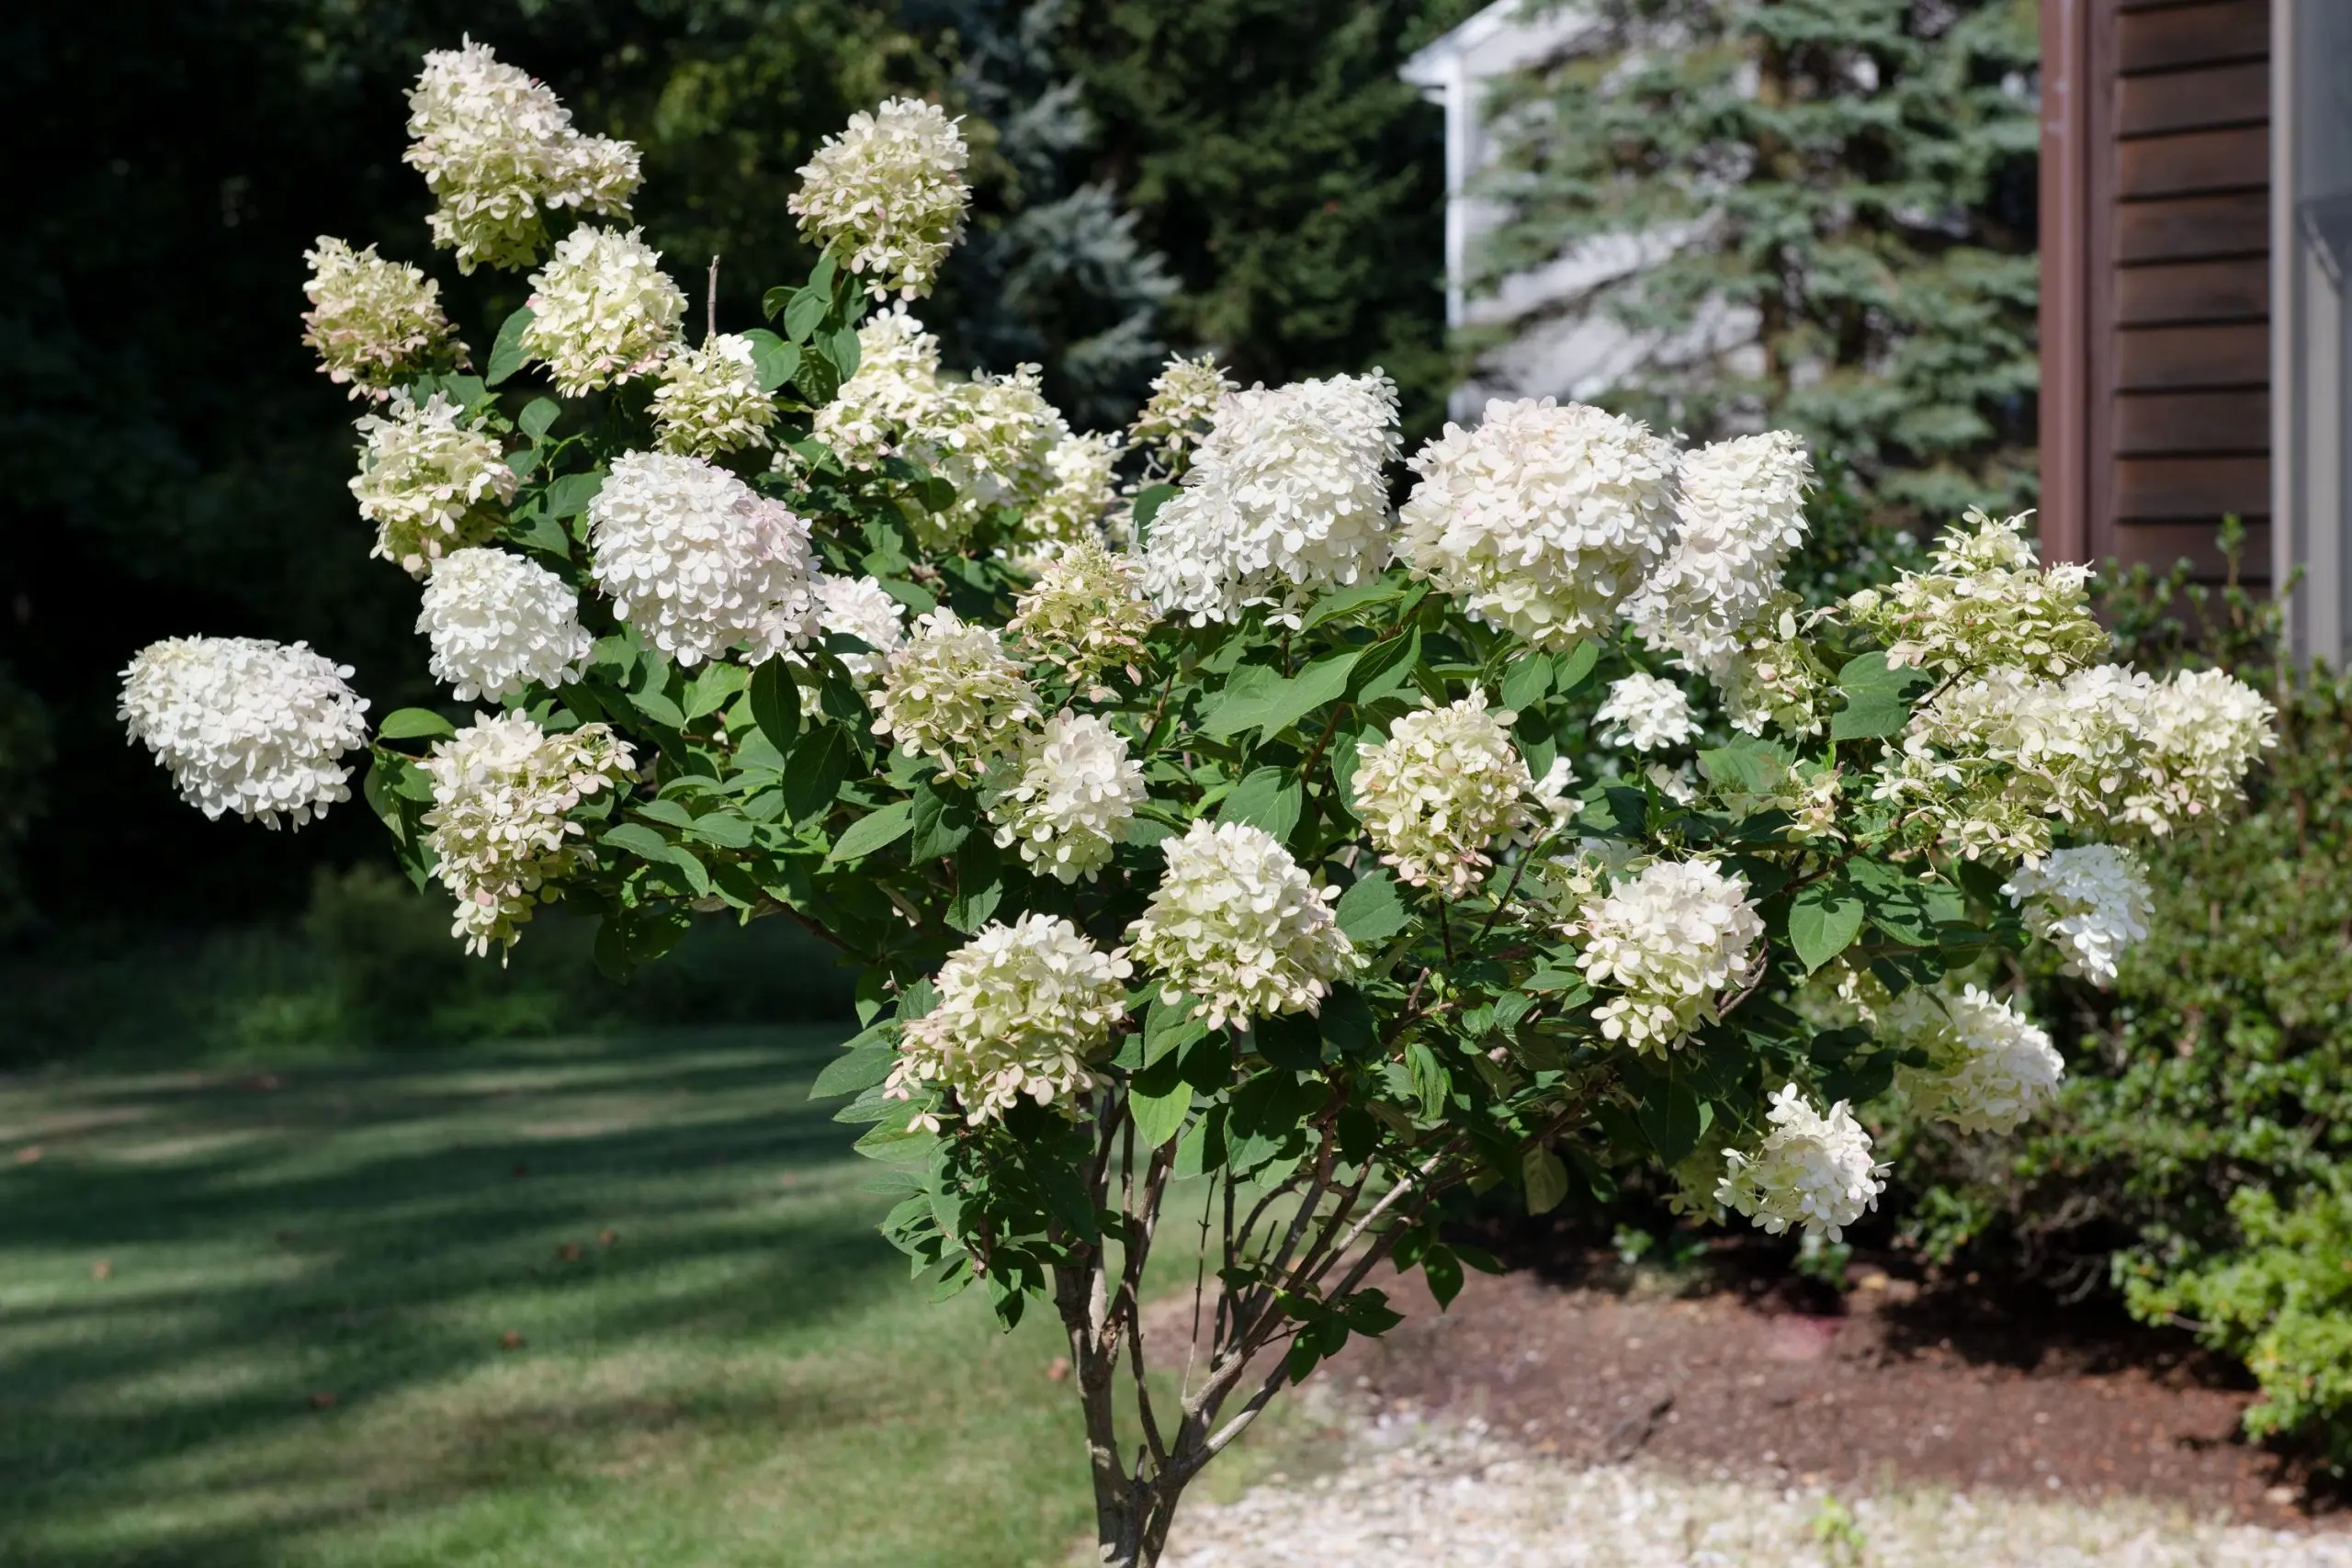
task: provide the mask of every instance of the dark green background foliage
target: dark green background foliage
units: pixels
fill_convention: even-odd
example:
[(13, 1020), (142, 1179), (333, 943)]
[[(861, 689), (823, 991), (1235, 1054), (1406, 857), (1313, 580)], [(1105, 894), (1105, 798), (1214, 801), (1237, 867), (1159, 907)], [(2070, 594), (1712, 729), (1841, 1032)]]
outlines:
[[(0, 581), (0, 905), (40, 917), (16, 929), (60, 940), (98, 919), (165, 926), (283, 918), (308, 899), (315, 868), (381, 860), (382, 844), (356, 802), (300, 835), (258, 833), (188, 811), (114, 722), (116, 674), (137, 648), (167, 633), (302, 637), (352, 664), (377, 713), (427, 699), (412, 581), (377, 559), (347, 491), (356, 414), (299, 343), (304, 249), (326, 232), (429, 266), (481, 363), (487, 333), (523, 296), (518, 274), (458, 276), (427, 247), (423, 181), (401, 163), (406, 92), (423, 52), (470, 34), (552, 84), (585, 128), (635, 139), (646, 155), (635, 217), (699, 303), (703, 268), (718, 253), (721, 326), (754, 326), (761, 289), (809, 265), (785, 202), (817, 141), (890, 91), (938, 96), (967, 117), (977, 194), (972, 235), (923, 313), (957, 366), (1043, 360), (1049, 389), (1082, 425), (1122, 423), (1167, 346), (1220, 345), (1247, 381), (1385, 365), (1405, 383), (1411, 425), (1428, 429), (1442, 399), (1441, 118), (1393, 77), (1405, 52), (1472, 7), (1464, 0), (1293, 5), (1157, 0), (40, 0), (0, 11), (0, 118), (12, 132), (0, 306), (0, 522), (10, 541)], [(11, 831), (44, 795), (53, 808), (10, 861)]]
[[(1509, 214), (1483, 262), (1491, 276), (1541, 264), (1589, 236), (1687, 234), (1664, 260), (1555, 308), (1607, 314), (1667, 344), (1613, 397), (1632, 412), (1706, 438), (1755, 421), (1799, 431), (1848, 463), (1874, 496), (1938, 525), (1969, 503), (2016, 510), (2034, 495), (2036, 105), (2037, 9), (2031, 0), (1604, 0), (1595, 48), (1518, 85), (1508, 96), (1503, 163), (1488, 182)], [(1693, 355), (1674, 344), (1711, 304), (1747, 307), (1758, 315), (1755, 350)]]
[(1102, 135), (1096, 168), (1123, 189), (1147, 244), (1168, 258), (1183, 287), (1166, 308), (1173, 341), (1218, 344), (1242, 384), (1383, 367), (1401, 384), (1407, 450), (1436, 431), (1454, 373), (1442, 332), (1443, 151), (1442, 117), (1395, 74), (1406, 55), (1479, 8), (1478, 0), (1081, 0), (1069, 49)]
[[(2068, 1058), (2069, 1080), (2054, 1111), (1999, 1144), (1905, 1133), (1893, 1151), (1905, 1231), (1933, 1257), (2030, 1274), (2069, 1293), (2117, 1287), (2143, 1317), (2208, 1325), (2210, 1342), (2246, 1359), (2274, 1400), (2265, 1423), (2324, 1437), (2340, 1463), (2352, 1458), (2352, 1279), (2342, 1247), (2352, 1231), (2352, 687), (2332, 672), (2282, 671), (2267, 610), (2233, 595), (2196, 607), (2208, 650), (2280, 705), (2279, 747), (2249, 784), (2251, 806), (2243, 818), (2156, 845), (2143, 856), (2156, 899), (2151, 938), (2130, 951), (2111, 992), (2046, 971), (2031, 976), (2030, 1007)], [(2209, 659), (2186, 652), (2174, 582), (2151, 584), (2143, 573), (2109, 601), (2123, 647), (2145, 669)]]

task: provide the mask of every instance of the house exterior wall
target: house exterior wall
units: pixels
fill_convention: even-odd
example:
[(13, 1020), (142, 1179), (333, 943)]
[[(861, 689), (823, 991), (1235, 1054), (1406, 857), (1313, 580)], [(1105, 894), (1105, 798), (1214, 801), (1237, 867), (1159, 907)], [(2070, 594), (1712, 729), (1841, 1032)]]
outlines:
[(2186, 557), (2208, 578), (2222, 570), (2214, 536), (2226, 513), (2248, 525), (2244, 572), (2250, 582), (2271, 574), (2272, 464), (2271, 0), (2043, 0), (2042, 252), (2042, 536), (2053, 557), (2166, 567)]

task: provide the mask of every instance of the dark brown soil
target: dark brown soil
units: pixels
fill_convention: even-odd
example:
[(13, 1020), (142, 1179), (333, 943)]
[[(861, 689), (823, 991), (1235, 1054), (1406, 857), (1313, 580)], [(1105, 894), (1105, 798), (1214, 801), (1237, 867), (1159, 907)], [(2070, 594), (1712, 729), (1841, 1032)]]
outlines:
[(1973, 1293), (1931, 1294), (1871, 1265), (1857, 1265), (1849, 1293), (1717, 1272), (1705, 1293), (1678, 1297), (1669, 1284), (1630, 1279), (1605, 1255), (1491, 1278), (1474, 1275), (1449, 1312), (1439, 1314), (1416, 1278), (1394, 1291), (1409, 1320), (1384, 1340), (1351, 1345), (1330, 1374), (1384, 1407), (1484, 1417), (1495, 1429), (1573, 1461), (1616, 1461), (1639, 1453), (1704, 1474), (1844, 1485), (1917, 1483), (2027, 1491), (2047, 1497), (2133, 1492), (2275, 1528), (2307, 1519), (2344, 1527), (2340, 1500), (2311, 1494), (2293, 1467), (2239, 1437), (2239, 1416), (2255, 1396), (2179, 1339), (2060, 1309), (1999, 1311)]

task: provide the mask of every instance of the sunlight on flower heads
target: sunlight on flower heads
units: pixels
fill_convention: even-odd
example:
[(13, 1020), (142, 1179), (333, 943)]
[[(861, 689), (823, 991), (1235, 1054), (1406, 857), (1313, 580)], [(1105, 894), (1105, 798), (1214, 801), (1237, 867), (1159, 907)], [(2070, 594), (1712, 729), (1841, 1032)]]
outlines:
[(1395, 552), (1417, 576), (1462, 599), (1467, 614), (1491, 626), (1518, 633), (1540, 648), (1559, 649), (1613, 624), (1621, 605), (1667, 554), (1672, 525), (1671, 487), (1677, 463), (1671, 446), (1638, 422), (1582, 404), (1559, 405), (1547, 399), (1492, 401), (1476, 428), (1451, 423), (1408, 462), (1419, 479), (1399, 515)]
[(895, 293), (909, 300), (929, 292), (946, 256), (961, 235), (970, 190), (962, 178), (969, 155), (957, 124), (937, 106), (909, 98), (886, 99), (875, 111), (854, 113), (843, 131), (828, 138), (799, 174), (804, 183), (787, 200), (805, 237), (820, 248), (833, 250), (878, 300)]
[(1679, 745), (1702, 733), (1681, 685), (1665, 678), (1635, 671), (1611, 683), (1604, 702), (1595, 714), (1595, 725), (1607, 727), (1604, 740), (1611, 746), (1629, 746), (1643, 753)]
[(367, 707), (347, 683), (353, 671), (298, 643), (288, 645), (251, 638), (168, 638), (143, 649), (124, 671), (118, 716), (133, 741), (142, 744), (168, 769), (182, 797), (211, 819), (231, 813), (274, 829), (285, 821), (298, 829), (349, 797), (348, 771), (339, 758), (368, 744)]
[(1895, 1082), (1919, 1114), (1949, 1122), (1963, 1133), (2007, 1134), (2053, 1100), (2064, 1077), (2064, 1063), (2046, 1031), (2034, 1024), (2012, 1003), (1970, 984), (1956, 995), (1916, 987), (1893, 998), (1873, 1022), (1882, 1037), (1930, 1056), (1929, 1066), (1903, 1066)]
[(2133, 856), (2109, 844), (2054, 850), (2041, 860), (2021, 864), (2000, 891), (2022, 910), (2028, 927), (2065, 953), (2064, 971), (2105, 987), (2113, 984), (2122, 952), (2148, 936), (2154, 911), (2153, 892)]
[(414, 266), (380, 258), (373, 243), (356, 252), (343, 240), (321, 235), (304, 257), (311, 271), (303, 291), (313, 308), (303, 313), (304, 343), (319, 354), (322, 370), (336, 385), (348, 385), (350, 398), (383, 401), (403, 372), (437, 361), (464, 365), (467, 350), (440, 306), (437, 284)]
[(760, 497), (738, 477), (700, 460), (669, 454), (632, 453), (620, 457), (588, 508), (592, 572), (619, 617), (684, 666), (720, 657), (741, 643), (754, 663), (804, 644), (813, 632), (808, 525), (782, 503)]
[(967, 783), (979, 779), (1001, 759), (1018, 751), (1023, 728), (1042, 719), (1037, 694), (989, 626), (966, 624), (953, 610), (944, 606), (919, 617), (907, 642), (887, 663), (882, 688), (868, 694), (877, 712), (871, 731), (890, 737), (905, 755), (931, 757), (946, 779)]
[(1743, 877), (1725, 874), (1712, 861), (1654, 863), (1635, 875), (1619, 879), (1608, 895), (1584, 903), (1574, 928), (1583, 942), (1577, 964), (1591, 984), (1622, 992), (1603, 1004), (1594, 1014), (1606, 1039), (1660, 1053), (1679, 1043), (1699, 1023), (1715, 1021), (1724, 994), (1748, 983), (1764, 928)]
[(355, 425), (365, 439), (359, 471), (347, 483), (362, 516), (378, 526), (373, 555), (393, 561), (413, 577), (424, 578), (447, 551), (485, 543), (505, 524), (503, 509), (513, 499), (519, 481), (496, 440), (478, 427), (465, 423), (460, 408), (436, 390), (421, 408), (403, 388), (394, 392), (386, 412), (363, 416)]
[(1191, 358), (1171, 357), (1151, 382), (1148, 398), (1127, 430), (1131, 444), (1148, 455), (1159, 474), (1179, 474), (1209, 432), (1224, 398), (1239, 389), (1209, 352)]
[(1815, 1111), (1792, 1082), (1772, 1096), (1768, 1117), (1774, 1127), (1753, 1156), (1735, 1150), (1726, 1154), (1726, 1168), (1715, 1196), (1720, 1203), (1751, 1218), (1758, 1228), (1777, 1236), (1796, 1226), (1838, 1242), (1845, 1227), (1876, 1206), (1888, 1167), (1873, 1163), (1871, 1140), (1852, 1116), (1847, 1103), (1839, 1100), (1826, 1116)]
[(687, 306), (683, 290), (660, 268), (661, 255), (642, 242), (639, 230), (627, 232), (582, 227), (560, 241), (546, 265), (529, 278), (531, 320), (522, 333), (521, 345), (528, 359), (544, 362), (560, 394), (576, 398), (650, 370), (681, 344), (680, 332)]
[(1514, 715), (1488, 710), (1484, 690), (1476, 691), (1445, 707), (1425, 708), (1396, 719), (1385, 741), (1362, 746), (1351, 785), (1354, 810), (1381, 857), (1409, 885), (1430, 887), (1442, 898), (1457, 899), (1472, 893), (1493, 861), (1488, 852), (1499, 841), (1521, 838), (1532, 823), (1536, 784), (1505, 729)]
[[(1080, 1112), (1077, 1101), (1099, 1081), (1090, 1066), (1123, 1011), (1130, 964), (1123, 950), (1106, 953), (1086, 939), (1068, 919), (1031, 912), (1008, 924), (994, 921), (950, 955), (935, 979), (939, 1000), (930, 1012), (907, 1023), (885, 1091), (891, 1099), (910, 1100), (923, 1085), (951, 1089), (964, 1115), (976, 1124), (1001, 1119), (1024, 1097), (1074, 1118)], [(919, 1112), (914, 1123), (937, 1131), (936, 1112)]]
[(446, 557), (424, 584), (416, 630), (428, 637), (433, 677), (451, 686), (457, 701), (499, 700), (520, 693), (528, 682), (551, 687), (576, 679), (594, 643), (579, 621), (577, 594), (554, 572), (520, 556), (493, 548), (468, 548)]
[(1261, 828), (1237, 822), (1214, 823), (1203, 818), (1183, 835), (1162, 840), (1166, 869), (1146, 913), (1128, 931), (1130, 948), (1136, 961), (1158, 974), (1164, 1001), (1190, 1004), (1189, 1012), (1214, 1029), (1245, 1025), (1253, 1018), (1318, 1011), (1333, 983), (1354, 974), (1364, 962), (1331, 914), (1338, 888), (1318, 889), (1282, 844)]
[(762, 389), (750, 340), (739, 334), (724, 333), (711, 336), (696, 348), (678, 350), (663, 362), (651, 409), (659, 446), (663, 451), (703, 457), (770, 446), (769, 429), (777, 416), (775, 400)]
[(1671, 549), (1661, 566), (1624, 606), (1624, 616), (1650, 646), (1677, 654), (1685, 668), (1709, 674), (1723, 671), (1736, 658), (1757, 616), (1764, 611), (1780, 587), (1785, 561), (1808, 531), (1804, 504), (1813, 474), (1803, 442), (1790, 433), (1774, 431), (1718, 442), (1682, 456), (1679, 465), (1674, 503), (1677, 520)]
[(2089, 568), (2066, 562), (2042, 570), (2022, 531), (2029, 513), (1997, 521), (1973, 509), (1966, 514), (1967, 529), (1954, 528), (1937, 542), (1929, 572), (1906, 571), (1886, 589), (1863, 590), (1846, 600), (1845, 612), (1855, 623), (1888, 639), (1888, 663), (1956, 675), (2010, 667), (2057, 679), (2100, 658), (2109, 640), (2088, 609)]
[(434, 874), (457, 901), (454, 931), (471, 953), (485, 954), (493, 942), (510, 950), (535, 911), (544, 886), (594, 860), (582, 826), (567, 816), (585, 799), (628, 780), (635, 765), (630, 747), (604, 724), (588, 724), (567, 733), (546, 733), (525, 714), (484, 717), (434, 746), (423, 767), (432, 781), (433, 805), (422, 818), (435, 861)]
[(812, 413), (812, 434), (849, 466), (868, 470), (884, 458), (898, 454), (908, 432), (924, 423), (942, 394), (939, 341), (900, 305), (875, 313), (857, 329), (860, 349), (858, 368), (840, 388), (835, 397)]
[(1130, 558), (1112, 552), (1098, 540), (1085, 540), (1070, 547), (1043, 567), (1035, 583), (1018, 597), (1015, 616), (1006, 629), (1034, 659), (1055, 669), (1070, 686), (1081, 688), (1115, 665), (1138, 662), (1147, 656), (1144, 638), (1159, 617), (1142, 592), (1141, 574)]
[(1022, 859), (1037, 872), (1067, 884), (1094, 880), (1129, 830), (1136, 807), (1146, 799), (1145, 780), (1124, 739), (1103, 718), (1064, 712), (1048, 720), (1041, 733), (1023, 733), (1006, 784), (988, 796), (987, 812), (999, 848), (1017, 847)]
[(638, 150), (628, 142), (579, 133), (555, 93), (524, 71), (498, 61), (490, 47), (469, 40), (458, 50), (429, 52), (409, 98), (411, 143), (404, 160), (424, 175), (439, 205), (427, 220), (436, 245), (453, 250), (461, 273), (485, 263), (497, 267), (522, 267), (534, 260), (546, 237), (544, 211), (569, 209), (613, 216), (625, 215), (640, 177)]
[(847, 651), (836, 655), (857, 688), (867, 688), (905, 640), (904, 619), (908, 610), (874, 578), (820, 574), (814, 581), (817, 623), (821, 633), (849, 635), (868, 645), (872, 652)]
[(1291, 614), (1321, 590), (1354, 584), (1377, 573), (1387, 560), (1389, 515), (1384, 468), (1397, 451), (1396, 385), (1376, 371), (1234, 393), (1223, 401), (1181, 490), (1152, 518), (1143, 555), (1147, 590), (1166, 614), (1185, 616), (1194, 625), (1234, 621), (1253, 605)]

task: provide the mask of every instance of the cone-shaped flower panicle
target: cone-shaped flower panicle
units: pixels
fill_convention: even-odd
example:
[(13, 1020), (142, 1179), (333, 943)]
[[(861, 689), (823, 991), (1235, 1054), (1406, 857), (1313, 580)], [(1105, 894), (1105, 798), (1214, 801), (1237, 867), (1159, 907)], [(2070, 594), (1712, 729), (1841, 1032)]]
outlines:
[(1331, 913), (1337, 888), (1317, 889), (1285, 848), (1264, 829), (1247, 824), (1200, 819), (1184, 835), (1161, 841), (1167, 866), (1150, 905), (1128, 933), (1133, 956), (1159, 976), (1169, 1003), (1190, 1003), (1190, 1012), (1215, 1029), (1281, 1014), (1318, 1011), (1333, 983), (1355, 974), (1363, 961)]
[(142, 744), (168, 769), (183, 798), (213, 819), (229, 813), (277, 829), (283, 819), (298, 829), (349, 797), (348, 769), (339, 759), (367, 745), (366, 704), (347, 684), (353, 671), (298, 643), (288, 645), (250, 638), (168, 638), (142, 649), (124, 671), (118, 716), (133, 741)]
[(424, 577), (447, 552), (485, 543), (505, 522), (504, 509), (517, 491), (518, 477), (505, 462), (499, 443), (484, 431), (465, 422), (461, 410), (437, 391), (419, 407), (404, 389), (395, 391), (385, 413), (362, 416), (356, 427), (364, 438), (359, 471), (347, 482), (363, 517), (377, 525), (374, 555), (393, 561), (414, 577)]
[(1774, 1126), (1756, 1153), (1728, 1152), (1726, 1169), (1715, 1194), (1718, 1202), (1751, 1218), (1757, 1226), (1775, 1235), (1797, 1227), (1840, 1241), (1844, 1228), (1875, 1207), (1888, 1167), (1873, 1163), (1871, 1142), (1841, 1100), (1826, 1116), (1815, 1111), (1793, 1083), (1771, 1097), (1768, 1118)]
[(810, 162), (798, 171), (804, 184), (786, 204), (810, 243), (834, 253), (850, 271), (864, 278), (874, 299), (886, 299), (894, 292), (910, 300), (931, 291), (941, 266), (961, 234), (970, 191), (963, 177), (969, 153), (956, 122), (937, 106), (909, 97), (885, 100), (875, 111), (854, 113), (843, 131), (827, 138)]
[(336, 385), (347, 385), (351, 398), (384, 400), (402, 373), (438, 361), (464, 363), (466, 349), (439, 304), (438, 285), (414, 266), (380, 258), (372, 244), (357, 252), (342, 240), (322, 235), (305, 257), (312, 271), (304, 289), (312, 308), (303, 313), (304, 343), (318, 353), (322, 370)]
[(424, 175), (439, 205), (427, 220), (436, 244), (454, 251), (460, 271), (470, 273), (477, 265), (518, 268), (534, 261), (546, 237), (545, 212), (564, 209), (610, 215), (624, 215), (640, 178), (639, 151), (628, 142), (582, 134), (553, 91), (518, 68), (501, 62), (488, 46), (467, 41), (459, 50), (431, 51), (411, 93), (407, 162)]
[(1126, 741), (1102, 717), (1064, 713), (1047, 721), (1041, 732), (1024, 734), (1004, 788), (991, 794), (987, 809), (999, 848), (1018, 847), (1020, 856), (1037, 872), (1067, 884), (1094, 879), (1127, 832), (1136, 807), (1147, 795), (1142, 773), (1131, 757)]
[[(964, 1116), (976, 1124), (1001, 1119), (1024, 1097), (1075, 1119), (1080, 1099), (1098, 1081), (1091, 1066), (1125, 1007), (1125, 982), (1132, 970), (1123, 951), (1103, 952), (1064, 918), (1032, 912), (1011, 923), (990, 923), (948, 958), (934, 982), (939, 1000), (930, 1012), (905, 1024), (898, 1061), (885, 1084), (886, 1095), (910, 1100), (925, 1087), (951, 1090)], [(919, 1112), (915, 1123), (937, 1129), (939, 1112)]]
[(760, 497), (736, 476), (697, 459), (668, 454), (633, 452), (617, 459), (589, 508), (593, 573), (621, 618), (684, 666), (719, 657), (740, 643), (754, 663), (806, 643), (814, 631), (808, 525), (782, 503)]
[(520, 556), (492, 548), (468, 548), (446, 556), (424, 585), (416, 629), (428, 637), (434, 678), (450, 685), (458, 701), (499, 700), (520, 693), (528, 682), (551, 687), (576, 679), (594, 642), (580, 622), (577, 594), (554, 572)]
[(1547, 648), (1563, 648), (1613, 623), (1621, 604), (1665, 558), (1674, 520), (1671, 503), (1676, 460), (1672, 446), (1635, 421), (1579, 403), (1560, 406), (1546, 399), (1490, 402), (1483, 423), (1470, 430), (1452, 423), (1409, 461), (1419, 480), (1400, 513), (1395, 551), (1418, 576), (1461, 598), (1469, 615)]
[(422, 818), (436, 860), (434, 874), (457, 902), (453, 931), (472, 953), (485, 953), (493, 942), (511, 949), (549, 885), (593, 858), (583, 826), (568, 816), (586, 799), (631, 778), (634, 763), (629, 746), (601, 723), (561, 733), (544, 732), (525, 714), (485, 716), (435, 747), (424, 765), (432, 784), (433, 804)]
[(1354, 584), (1378, 572), (1387, 561), (1390, 515), (1384, 469), (1397, 449), (1395, 383), (1379, 371), (1235, 393), (1223, 400), (1179, 492), (1150, 521), (1144, 556), (1147, 589), (1167, 615), (1187, 616), (1194, 626), (1237, 620), (1247, 608), (1262, 605), (1288, 615), (1327, 588)]

